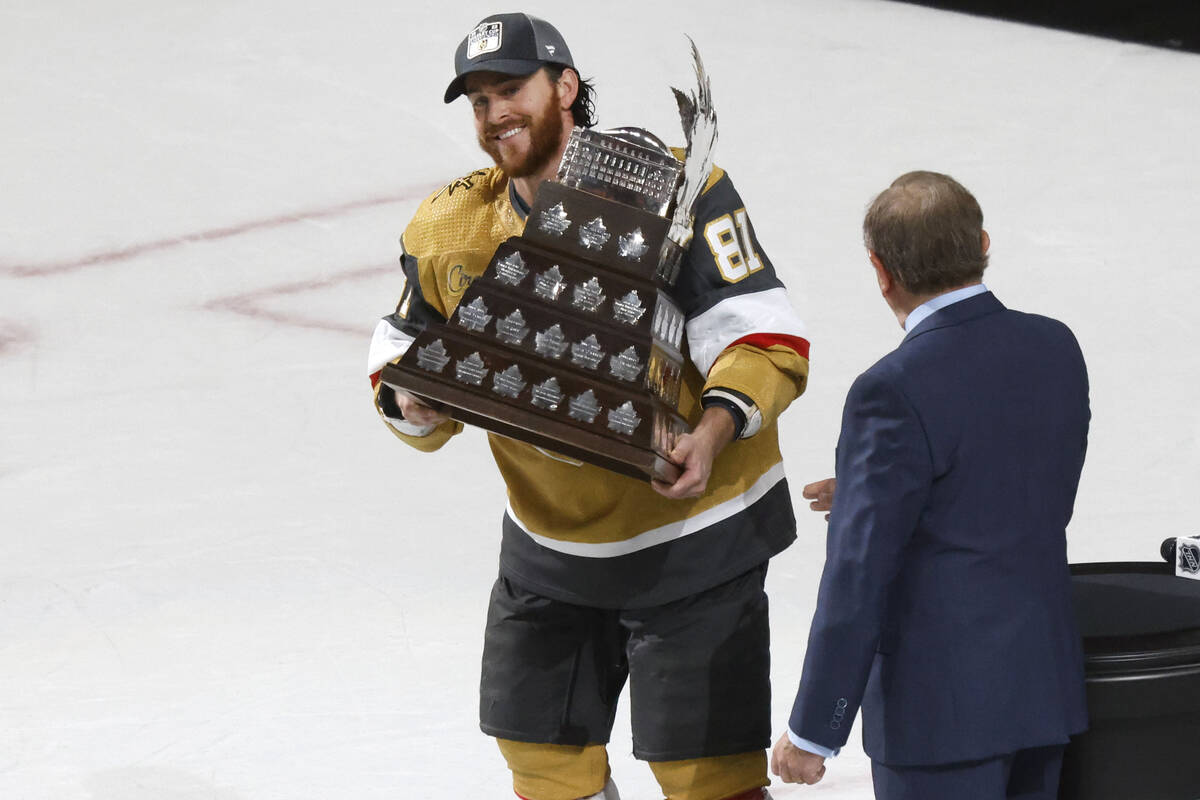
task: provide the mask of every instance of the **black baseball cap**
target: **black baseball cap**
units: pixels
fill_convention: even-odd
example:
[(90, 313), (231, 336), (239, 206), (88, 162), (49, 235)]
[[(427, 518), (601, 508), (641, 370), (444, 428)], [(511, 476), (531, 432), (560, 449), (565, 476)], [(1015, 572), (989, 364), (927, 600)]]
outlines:
[(443, 99), (448, 104), (464, 93), (464, 77), (474, 72), (488, 71), (518, 76), (531, 74), (545, 64), (555, 64), (574, 68), (572, 57), (562, 36), (556, 28), (544, 20), (522, 13), (493, 14), (480, 22), (459, 45), (455, 54), (456, 78), (449, 84)]

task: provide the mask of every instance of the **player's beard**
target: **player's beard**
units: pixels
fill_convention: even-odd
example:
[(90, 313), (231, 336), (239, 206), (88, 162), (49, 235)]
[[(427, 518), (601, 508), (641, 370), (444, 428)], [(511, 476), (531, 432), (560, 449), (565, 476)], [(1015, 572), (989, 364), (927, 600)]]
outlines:
[[(551, 93), (543, 109), (535, 117), (527, 117), (522, 121), (530, 140), (529, 148), (520, 157), (503, 156), (497, 142), (492, 138), (503, 128), (491, 126), (477, 138), (481, 147), (505, 173), (509, 178), (525, 178), (540, 173), (557, 154), (562, 143), (563, 126), (555, 92)], [(512, 125), (507, 125), (502, 129), (511, 129)]]

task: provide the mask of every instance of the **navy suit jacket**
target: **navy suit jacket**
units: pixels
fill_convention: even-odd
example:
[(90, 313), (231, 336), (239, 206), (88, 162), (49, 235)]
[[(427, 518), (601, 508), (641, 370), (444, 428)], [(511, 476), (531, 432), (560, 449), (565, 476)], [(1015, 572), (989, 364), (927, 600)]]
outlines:
[(1090, 415), (1085, 363), (1073, 334), (1058, 320), (1008, 310), (988, 292), (935, 311), (906, 336), (901, 345), (856, 379), (846, 399), (836, 459), (837, 486), (829, 524), (826, 561), (790, 728), (799, 736), (831, 748), (842, 747), (861, 706), (865, 750), (874, 760), (893, 765), (944, 764), (986, 758), (1030, 747), (1061, 743), (1086, 727), (1081, 641), (1073, 614), (1065, 537), (1084, 460)]

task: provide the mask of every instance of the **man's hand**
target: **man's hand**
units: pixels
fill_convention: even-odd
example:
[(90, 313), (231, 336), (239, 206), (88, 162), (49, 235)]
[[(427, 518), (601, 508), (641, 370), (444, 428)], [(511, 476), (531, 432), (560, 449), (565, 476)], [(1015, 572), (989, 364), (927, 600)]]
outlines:
[(700, 421), (692, 432), (681, 436), (669, 456), (670, 460), (683, 467), (684, 471), (673, 484), (666, 484), (659, 481), (652, 481), (653, 488), (663, 496), (674, 499), (700, 497), (705, 491), (715, 458), (724, 447), (732, 441), (735, 428), (734, 418), (727, 410), (718, 406), (706, 408)]
[[(830, 478), (805, 485), (801, 495), (806, 499), (811, 499), (810, 508), (815, 511), (830, 511), (833, 502), (836, 485), (836, 478)], [(829, 520), (830, 516), (827, 512), (824, 519)]]
[(824, 758), (796, 747), (785, 732), (780, 738), (772, 750), (771, 765), (772, 773), (787, 783), (815, 784), (821, 780), (825, 773)]
[(422, 426), (437, 425), (448, 420), (450, 417), (442, 411), (440, 405), (437, 409), (425, 403), (409, 393), (402, 390), (395, 390), (395, 400), (403, 415), (405, 420), (413, 424)]

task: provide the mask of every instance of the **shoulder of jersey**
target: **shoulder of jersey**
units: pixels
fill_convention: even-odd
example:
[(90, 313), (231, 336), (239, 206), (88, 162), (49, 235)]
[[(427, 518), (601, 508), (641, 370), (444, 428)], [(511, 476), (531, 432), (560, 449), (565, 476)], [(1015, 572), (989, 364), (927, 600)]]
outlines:
[(499, 193), (507, 188), (507, 180), (500, 167), (493, 167), (477, 169), (446, 184), (428, 196), (421, 204), (421, 211), (431, 214), (444, 214), (493, 202)]
[(414, 215), (405, 232), (406, 246), (411, 248), (434, 243), (439, 237), (439, 233), (453, 234), (459, 226), (489, 212), (498, 195), (507, 189), (507, 180), (503, 172), (496, 166), (488, 168), (477, 169), (446, 184), (424, 199)]

